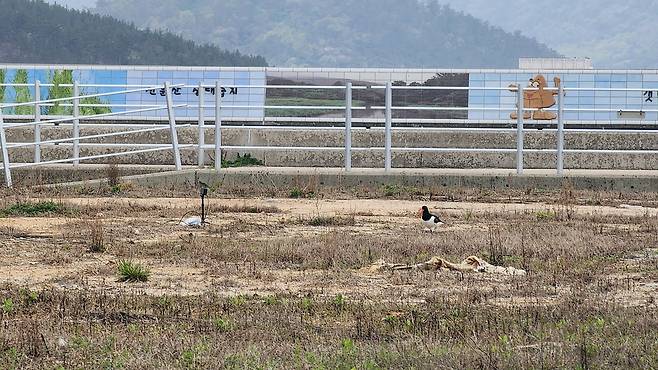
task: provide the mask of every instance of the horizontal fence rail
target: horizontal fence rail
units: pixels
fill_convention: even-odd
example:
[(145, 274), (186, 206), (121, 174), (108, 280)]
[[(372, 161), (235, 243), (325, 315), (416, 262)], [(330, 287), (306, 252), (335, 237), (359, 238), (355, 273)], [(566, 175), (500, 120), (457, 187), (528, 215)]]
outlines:
[[(524, 154), (529, 153), (554, 153), (556, 157), (555, 168), (558, 175), (564, 175), (564, 156), (569, 153), (624, 154), (658, 154), (658, 150), (621, 150), (571, 149), (565, 147), (565, 132), (599, 132), (611, 135), (626, 132), (658, 133), (658, 127), (644, 130), (616, 129), (597, 130), (568, 127), (573, 124), (583, 125), (582, 121), (566, 122), (565, 112), (622, 112), (642, 114), (658, 111), (658, 109), (643, 109), (639, 112), (617, 108), (577, 108), (564, 106), (564, 96), (581, 91), (626, 91), (641, 92), (646, 89), (604, 88), (543, 88), (555, 95), (556, 105), (542, 109), (524, 107), (524, 92), (540, 90), (532, 87), (396, 86), (391, 82), (374, 86), (355, 86), (351, 83), (341, 86), (281, 85), (227, 85), (200, 83), (196, 85), (177, 84), (151, 85), (61, 84), (57, 86), (71, 88), (73, 96), (48, 99), (40, 99), (41, 88), (55, 86), (51, 84), (42, 84), (37, 81), (33, 84), (0, 84), (5, 87), (34, 88), (34, 101), (0, 105), (0, 140), (6, 186), (12, 186), (11, 169), (58, 163), (72, 163), (76, 165), (83, 161), (169, 150), (173, 152), (175, 169), (182, 169), (180, 149), (196, 149), (197, 166), (204, 167), (207, 152), (214, 153), (214, 169), (220, 170), (223, 151), (285, 150), (314, 152), (327, 151), (343, 151), (345, 171), (352, 170), (352, 152), (381, 151), (384, 155), (383, 169), (388, 172), (393, 168), (392, 153), (407, 152), (450, 153), (515, 153), (516, 171), (519, 176), (524, 172)], [(264, 114), (262, 130), (335, 130), (344, 132), (344, 146), (321, 146), (223, 145), (221, 132), (232, 126), (228, 122), (250, 122), (254, 117), (224, 117), (223, 111), (260, 109), (264, 112), (282, 110), (290, 112), (303, 111), (329, 111), (337, 116), (325, 119), (307, 117), (305, 121), (343, 123), (338, 127), (300, 126), (267, 126), (264, 121), (284, 121), (296, 122), (301, 117), (268, 117)], [(457, 131), (482, 133), (487, 132), (506, 132), (514, 134), (515, 142), (511, 148), (412, 147), (393, 147), (394, 132), (428, 132)], [(432, 105), (401, 105), (394, 91), (506, 91), (512, 93), (515, 102), (493, 107)], [(343, 99), (333, 99), (330, 105), (278, 104), (251, 104), (224, 102), (224, 95), (232, 89), (252, 89), (338, 92)], [(516, 119), (502, 120), (508, 127), (499, 128), (469, 127), (468, 119), (451, 119), (445, 120), (464, 124), (459, 127), (413, 127), (394, 124), (433, 122), (437, 119), (414, 119), (395, 117), (395, 112), (422, 111), (450, 112), (481, 111), (516, 112)], [(156, 118), (168, 125), (121, 125), (130, 129), (98, 134), (80, 135), (80, 127), (115, 127), (117, 122), (141, 119), (140, 114), (161, 111), (167, 114)], [(545, 132), (555, 133), (556, 148), (524, 148), (527, 122), (546, 124)], [(149, 143), (112, 144), (87, 142), (117, 136), (148, 133), (169, 130), (170, 142), (157, 144)], [(381, 146), (365, 147), (352, 147), (352, 133), (363, 130), (384, 131)], [(99, 102), (101, 97), (128, 96), (137, 93), (147, 93), (165, 101), (161, 103), (149, 104)], [(7, 131), (21, 128), (33, 128), (34, 142), (7, 142)], [(42, 128), (51, 126), (71, 127), (71, 137), (41, 140)], [(42, 148), (53, 146), (71, 149), (71, 156), (63, 159), (42, 160)], [(34, 147), (34, 160), (29, 163), (11, 163), (10, 150)], [(364, 91), (377, 91), (384, 105), (363, 106), (354, 95)], [(177, 129), (191, 127), (194, 122), (197, 130), (196, 143), (179, 145)], [(115, 147), (117, 152), (103, 154), (80, 156), (80, 148)], [(541, 110), (555, 114), (555, 120), (542, 121), (530, 120), (525, 116)], [(41, 111), (53, 107), (70, 108), (70, 115), (48, 115)], [(353, 113), (365, 110), (381, 112), (378, 118), (353, 117)], [(3, 114), (8, 110), (27, 107), (33, 109), (34, 115)], [(194, 92), (196, 101), (177, 102), (185, 89)], [(102, 88), (114, 91), (87, 94), (80, 94), (81, 88)], [(192, 109), (195, 113), (194, 117), (178, 118), (177, 111), (181, 109)], [(352, 127), (355, 122), (382, 123), (382, 127)], [(84, 108), (123, 109), (109, 112), (96, 111), (81, 113)], [(205, 144), (205, 130), (214, 133), (214, 143)], [(13, 122), (5, 122), (4, 118), (13, 118)], [(18, 117), (28, 122), (15, 122)], [(179, 124), (183, 119), (187, 124)]]

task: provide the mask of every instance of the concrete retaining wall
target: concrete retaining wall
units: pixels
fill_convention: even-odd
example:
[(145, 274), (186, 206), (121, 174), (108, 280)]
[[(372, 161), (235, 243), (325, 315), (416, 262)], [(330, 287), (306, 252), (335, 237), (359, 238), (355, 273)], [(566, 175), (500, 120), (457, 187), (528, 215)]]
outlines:
[[(16, 187), (22, 187), (90, 180), (101, 179), (108, 179), (110, 176), (109, 165), (83, 165), (76, 167), (69, 165), (50, 165), (25, 168), (21, 168), (12, 170), (13, 185)], [(136, 175), (170, 172), (175, 168), (172, 165), (163, 167), (159, 166), (147, 166), (119, 165), (116, 169), (116, 173), (120, 178), (124, 178)], [(5, 183), (4, 174), (0, 172), (0, 186), (4, 186)]]
[[(326, 168), (317, 169), (309, 168), (231, 168), (218, 172), (210, 170), (200, 170), (192, 169), (179, 172), (162, 173), (125, 177), (123, 181), (135, 184), (142, 188), (152, 188), (156, 192), (162, 189), (176, 189), (184, 191), (194, 190), (199, 179), (218, 191), (239, 194), (245, 192), (249, 194), (260, 191), (265, 193), (296, 188), (330, 188), (363, 190), (366, 194), (369, 189), (379, 189), (385, 185), (392, 185), (439, 192), (443, 189), (456, 188), (472, 188), (496, 190), (515, 189), (530, 190), (558, 190), (566, 186), (578, 190), (629, 192), (658, 192), (658, 171), (613, 173), (604, 171), (569, 171), (564, 178), (557, 176), (551, 171), (536, 170), (528, 171), (524, 176), (517, 176), (510, 170), (405, 170), (395, 169), (386, 174), (383, 170), (363, 169), (346, 172), (340, 169)], [(87, 182), (62, 185), (69, 187), (105, 187), (105, 180)]]
[[(284, 128), (242, 127), (226, 127), (222, 133), (223, 144), (229, 146), (245, 146), (302, 147), (315, 146), (341, 148), (344, 144), (343, 130), (325, 129), (307, 130)], [(481, 132), (461, 131), (442, 129), (393, 131), (393, 146), (399, 148), (411, 147), (420, 148), (469, 148), (514, 149), (516, 145), (516, 133), (511, 131), (493, 129)], [(515, 153), (507, 152), (478, 153), (454, 151), (442, 152), (420, 151), (407, 151), (398, 148), (393, 155), (393, 166), (408, 168), (515, 168)], [(626, 150), (658, 150), (658, 132), (622, 132), (613, 133), (597, 132), (568, 132), (565, 137), (565, 149)], [(269, 166), (338, 167), (343, 165), (343, 149), (316, 151), (300, 149), (257, 149), (253, 150), (224, 150), (229, 159), (240, 153), (249, 153)], [(586, 169), (652, 170), (658, 168), (658, 155), (654, 153), (566, 153), (565, 168)], [(168, 130), (85, 140), (86, 143), (101, 144), (93, 147), (81, 146), (81, 156), (86, 156), (130, 150), (146, 149), (150, 147), (117, 148), (116, 144), (165, 144), (170, 142)], [(116, 157), (115, 162), (151, 165), (168, 165), (174, 163), (170, 149), (156, 152), (145, 153)], [(358, 148), (382, 148), (384, 140), (383, 129), (355, 129), (353, 133), (353, 147)], [(525, 136), (525, 148), (530, 149), (554, 149), (556, 145), (555, 131), (528, 130)], [(353, 152), (353, 167), (383, 168), (383, 149)], [(556, 157), (554, 153), (525, 153), (524, 166), (528, 168), (546, 169), (555, 167)], [(63, 159), (72, 155), (71, 144), (42, 147), (42, 160)], [(71, 137), (71, 126), (43, 127), (42, 141)], [(25, 128), (8, 130), (8, 142), (29, 142), (33, 140), (33, 130)], [(125, 125), (113, 127), (90, 125), (83, 125), (81, 135), (88, 135), (126, 130)], [(33, 157), (33, 151), (30, 147), (9, 149), (12, 162), (30, 162)], [(196, 127), (179, 128), (179, 143), (196, 144), (197, 132)], [(196, 149), (191, 148), (182, 150), (182, 160), (184, 164), (193, 165), (197, 164)], [(207, 144), (214, 143), (213, 129), (208, 127), (205, 138)], [(86, 163), (107, 163), (107, 159), (89, 161)], [(206, 163), (211, 164), (211, 151), (207, 151)]]

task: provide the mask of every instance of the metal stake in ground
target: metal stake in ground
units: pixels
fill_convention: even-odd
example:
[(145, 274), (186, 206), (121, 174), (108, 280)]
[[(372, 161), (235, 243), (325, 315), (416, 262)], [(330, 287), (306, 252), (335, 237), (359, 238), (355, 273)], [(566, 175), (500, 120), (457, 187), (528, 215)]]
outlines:
[(199, 188), (201, 200), (201, 226), (205, 225), (206, 223), (205, 218), (206, 220), (205, 207), (205, 197), (207, 196), (208, 192), (208, 185), (203, 182), (199, 181)]

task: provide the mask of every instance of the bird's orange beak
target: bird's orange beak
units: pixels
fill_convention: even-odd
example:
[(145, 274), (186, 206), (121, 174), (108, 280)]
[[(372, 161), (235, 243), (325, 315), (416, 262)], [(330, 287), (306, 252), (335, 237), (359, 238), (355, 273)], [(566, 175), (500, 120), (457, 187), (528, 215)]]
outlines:
[(420, 207), (418, 211), (417, 210), (417, 215), (420, 216), (422, 215), (423, 211), (422, 207), (421, 209)]

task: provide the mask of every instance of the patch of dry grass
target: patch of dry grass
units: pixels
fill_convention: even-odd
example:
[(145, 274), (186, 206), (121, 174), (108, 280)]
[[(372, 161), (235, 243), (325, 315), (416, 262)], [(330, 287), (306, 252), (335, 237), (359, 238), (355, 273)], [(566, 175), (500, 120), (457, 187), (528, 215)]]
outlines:
[[(624, 192), (577, 190), (568, 181), (559, 189), (539, 189), (535, 188), (519, 189), (503, 188), (499, 189), (433, 186), (417, 187), (393, 186), (379, 186), (375, 187), (357, 186), (347, 189), (343, 187), (332, 187), (320, 184), (318, 179), (311, 178), (307, 183), (293, 184), (288, 187), (275, 185), (266, 181), (253, 186), (222, 186), (213, 191), (213, 196), (222, 197), (241, 197), (246, 198), (261, 197), (276, 198), (303, 197), (343, 199), (366, 199), (389, 198), (394, 195), (396, 199), (408, 199), (426, 202), (438, 201), (495, 202), (523, 203), (530, 202), (542, 202), (558, 205), (601, 205), (640, 204), (646, 206), (658, 207), (658, 192)], [(58, 195), (63, 196), (94, 196), (110, 194), (107, 187), (95, 188), (82, 186), (78, 188), (33, 188), (29, 190), (19, 187), (12, 190), (0, 189), (0, 196), (12, 196), (18, 193), (41, 194), (48, 196)], [(194, 188), (187, 185), (178, 185), (170, 187), (157, 189), (158, 196), (167, 197), (185, 197), (196, 198), (198, 194)], [(121, 191), (123, 197), (151, 197), (156, 189), (145, 187), (134, 186)]]
[(189, 367), (210, 368), (292, 367), (325, 368), (583, 368), (591, 367), (650, 368), (658, 367), (658, 359), (651, 349), (657, 340), (658, 311), (653, 308), (628, 309), (605, 303), (603, 294), (575, 291), (569, 300), (555, 306), (493, 307), (485, 304), (470, 291), (444, 296), (428, 297), (426, 302), (414, 305), (354, 300), (344, 296), (337, 310), (335, 297), (323, 298), (312, 295), (221, 298), (213, 295), (198, 297), (151, 297), (143, 294), (115, 296), (99, 293), (79, 291), (41, 291), (35, 298), (26, 291), (12, 287), (2, 287), (0, 296), (12, 301), (12, 311), (4, 313), (0, 362), (13, 367), (82, 368), (106, 367), (147, 368)]
[[(124, 246), (115, 252), (123, 256), (139, 254), (168, 261), (197, 260), (219, 263), (223, 262), (236, 263), (247, 261), (267, 265), (286, 266), (292, 268), (342, 268), (357, 269), (380, 259), (391, 262), (412, 263), (424, 261), (435, 255), (456, 261), (470, 255), (479, 255), (493, 263), (524, 268), (546, 280), (569, 279), (584, 271), (597, 271), (602, 265), (621, 259), (626, 254), (644, 249), (657, 239), (653, 231), (658, 221), (648, 219), (641, 225), (629, 224), (631, 228), (596, 223), (589, 220), (559, 221), (539, 221), (531, 215), (520, 215), (516, 218), (498, 219), (498, 223), (483, 223), (481, 227), (456, 227), (452, 230), (427, 235), (414, 229), (375, 232), (365, 234), (349, 229), (353, 224), (351, 219), (317, 223), (306, 221), (303, 225), (329, 225), (340, 230), (326, 232), (319, 235), (288, 235), (279, 232), (263, 235), (264, 227), (257, 225), (250, 226), (243, 221), (224, 228), (221, 235), (212, 233), (196, 235), (192, 238), (179, 238), (151, 244), (146, 249), (138, 244)], [(249, 234), (254, 230), (266, 237), (255, 239)], [(238, 232), (248, 232), (244, 237)], [(289, 221), (281, 221), (288, 225)]]
[(275, 206), (247, 205), (246, 203), (241, 205), (233, 205), (229, 206), (225, 205), (212, 205), (208, 207), (208, 212), (219, 213), (253, 213), (251, 214), (266, 213), (272, 214), (275, 213), (279, 213), (283, 212), (277, 207)]
[(314, 216), (307, 219), (302, 220), (303, 223), (310, 226), (353, 226), (356, 224), (355, 215), (349, 216)]
[(106, 250), (105, 241), (105, 235), (103, 223), (102, 219), (95, 219), (86, 221), (86, 225), (89, 232), (89, 240), (88, 238), (89, 246), (89, 251), (96, 253), (104, 252)]

